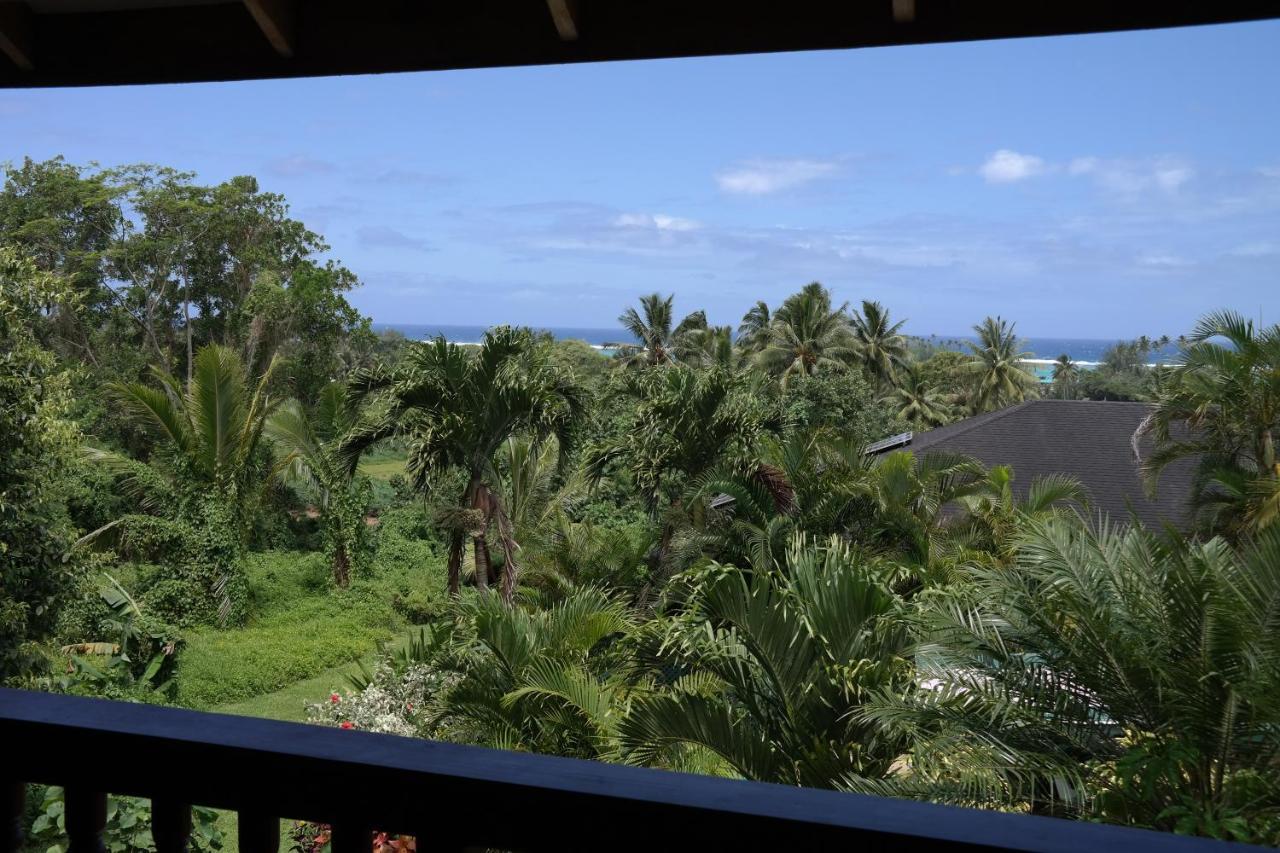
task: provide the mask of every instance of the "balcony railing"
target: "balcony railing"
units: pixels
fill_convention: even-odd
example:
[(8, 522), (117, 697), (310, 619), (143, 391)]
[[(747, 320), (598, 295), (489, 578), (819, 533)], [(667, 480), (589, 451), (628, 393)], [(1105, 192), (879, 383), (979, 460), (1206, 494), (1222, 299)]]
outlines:
[(20, 849), (24, 783), (41, 783), (65, 787), (66, 825), (73, 853), (101, 852), (107, 793), (151, 798), (156, 849), (161, 853), (186, 850), (192, 803), (239, 812), (239, 848), (246, 853), (277, 853), (280, 817), (330, 823), (334, 852), (369, 851), (372, 830), (417, 836), (419, 851), (494, 847), (518, 850), (798, 850), (971, 849), (1088, 851), (1203, 851), (1244, 849), (1220, 842), (1066, 820), (997, 813), (425, 741), (372, 733), (0, 688), (0, 783), (4, 784), (0, 851)]

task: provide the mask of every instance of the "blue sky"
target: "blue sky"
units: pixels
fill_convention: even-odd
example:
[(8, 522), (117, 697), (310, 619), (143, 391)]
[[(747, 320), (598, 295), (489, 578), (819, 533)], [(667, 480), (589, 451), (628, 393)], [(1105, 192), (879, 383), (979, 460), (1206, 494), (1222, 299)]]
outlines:
[(879, 299), (916, 334), (958, 334), (989, 313), (1015, 319), (1022, 335), (1098, 337), (1178, 334), (1206, 310), (1230, 306), (1275, 323), (1280, 309), (1280, 21), (1213, 28), (853, 51), (226, 84), (0, 92), (0, 162), (63, 154), (73, 162), (155, 162), (195, 171), (208, 183), (246, 172), (290, 200), (294, 215), (322, 234), (364, 283), (352, 301), (377, 321), (458, 324), (509, 322), (605, 327), (642, 292), (676, 292), (679, 311), (705, 308), (713, 322), (735, 323), (756, 298), (776, 303), (809, 280), (821, 280), (842, 300)]

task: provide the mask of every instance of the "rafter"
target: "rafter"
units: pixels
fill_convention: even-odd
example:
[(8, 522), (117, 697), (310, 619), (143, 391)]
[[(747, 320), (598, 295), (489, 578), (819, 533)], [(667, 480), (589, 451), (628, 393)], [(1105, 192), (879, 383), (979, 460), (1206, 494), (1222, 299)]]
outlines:
[(294, 0), (244, 0), (244, 4), (253, 17), (259, 28), (278, 54), (283, 57), (290, 58), (294, 56), (294, 33), (296, 12)]
[(561, 40), (566, 41), (576, 41), (579, 37), (578, 14), (578, 5), (576, 0), (547, 0), (548, 7)]
[(22, 2), (0, 2), (0, 51), (22, 70), (31, 72), (35, 65), (33, 30), (30, 9)]

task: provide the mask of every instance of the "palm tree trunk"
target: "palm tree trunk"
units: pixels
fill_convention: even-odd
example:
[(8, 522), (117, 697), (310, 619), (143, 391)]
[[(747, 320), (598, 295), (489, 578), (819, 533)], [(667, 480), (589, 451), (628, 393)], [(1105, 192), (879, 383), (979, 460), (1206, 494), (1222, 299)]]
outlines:
[(504, 555), (504, 568), (501, 589), (503, 600), (509, 606), (514, 605), (514, 596), (519, 574), (519, 566), (517, 560), (517, 552), (519, 547), (514, 538), (514, 532), (510, 520), (502, 507), (498, 505), (494, 510)]
[(476, 587), (482, 592), (487, 593), (489, 586), (490, 574), (492, 570), (490, 555), (484, 533), (473, 537), (473, 543)]
[(339, 543), (335, 550), (333, 566), (334, 578), (337, 585), (341, 588), (347, 587), (349, 583), (350, 567), (350, 560), (345, 545)]

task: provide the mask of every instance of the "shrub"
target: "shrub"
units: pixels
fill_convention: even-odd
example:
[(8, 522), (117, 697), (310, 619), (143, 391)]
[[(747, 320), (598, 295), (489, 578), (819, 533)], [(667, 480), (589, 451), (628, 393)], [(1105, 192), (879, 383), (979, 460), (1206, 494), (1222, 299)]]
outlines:
[[(107, 821), (103, 838), (106, 850), (110, 853), (140, 853), (156, 849), (151, 830), (151, 811), (149, 800), (131, 797), (112, 797), (108, 799)], [(49, 787), (44, 789), (39, 812), (29, 827), (29, 837), (39, 843), (47, 853), (64, 853), (69, 848), (66, 833), (63, 788)], [(193, 853), (207, 853), (222, 849), (223, 839), (216, 826), (217, 812), (212, 809), (197, 806), (192, 808), (192, 827), (189, 850)]]

